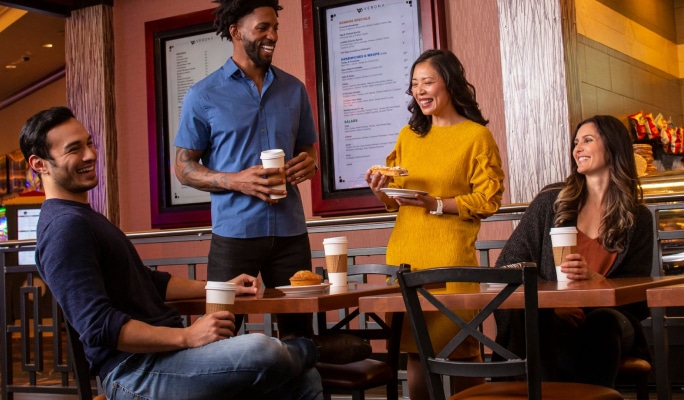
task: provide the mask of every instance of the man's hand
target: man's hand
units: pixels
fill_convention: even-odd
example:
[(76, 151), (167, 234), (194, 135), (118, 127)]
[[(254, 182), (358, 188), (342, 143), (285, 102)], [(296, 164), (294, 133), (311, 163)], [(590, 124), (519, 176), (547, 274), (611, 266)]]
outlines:
[(247, 274), (242, 274), (228, 281), (237, 285), (236, 295), (242, 295), (255, 294), (258, 292), (260, 280), (257, 278)]
[(187, 347), (199, 347), (216, 341), (225, 339), (234, 336), (235, 326), (235, 318), (233, 314), (228, 311), (221, 311), (205, 315), (197, 320), (188, 327), (184, 329)]
[(287, 181), (294, 185), (296, 185), (314, 177), (316, 170), (315, 165), (315, 161), (310, 152), (303, 151), (293, 158), (285, 163), (285, 172), (287, 177)]
[(287, 191), (274, 189), (270, 186), (286, 183), (282, 178), (283, 168), (267, 168), (257, 165), (236, 173), (232, 173), (230, 179), (230, 189), (234, 191), (238, 191), (244, 194), (257, 197), (262, 200), (269, 203), (277, 203), (279, 199), (270, 199), (269, 194), (278, 194), (285, 195)]

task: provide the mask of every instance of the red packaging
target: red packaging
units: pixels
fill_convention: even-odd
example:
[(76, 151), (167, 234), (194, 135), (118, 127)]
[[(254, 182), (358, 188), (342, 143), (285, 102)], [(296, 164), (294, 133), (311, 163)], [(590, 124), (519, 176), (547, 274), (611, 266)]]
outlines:
[(634, 114), (628, 116), (629, 121), (637, 140), (644, 140), (648, 139), (647, 127), (643, 112), (641, 111)]
[(647, 135), (649, 140), (657, 139), (660, 138), (660, 132), (657, 126), (651, 113), (646, 113), (644, 117), (646, 124), (646, 129)]

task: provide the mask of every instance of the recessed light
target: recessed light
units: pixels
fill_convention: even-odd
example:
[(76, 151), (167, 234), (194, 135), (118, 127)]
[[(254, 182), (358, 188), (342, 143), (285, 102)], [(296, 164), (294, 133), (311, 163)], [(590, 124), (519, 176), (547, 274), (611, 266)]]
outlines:
[(53, 46), (53, 44), (51, 43), (45, 43), (47, 44), (43, 44), (42, 47), (45, 48), (52, 48)]
[(16, 65), (13, 65), (9, 64), (11, 65), (6, 65), (5, 68), (8, 69), (16, 69)]

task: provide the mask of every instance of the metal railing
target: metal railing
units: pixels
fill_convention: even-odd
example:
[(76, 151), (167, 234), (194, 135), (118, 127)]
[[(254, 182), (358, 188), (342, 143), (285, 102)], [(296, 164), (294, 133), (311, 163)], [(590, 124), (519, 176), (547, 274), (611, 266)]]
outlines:
[[(16, 240), (0, 243), (0, 265), (2, 269), (0, 276), (0, 296), (3, 306), (0, 322), (2, 362), (0, 367), (2, 399), (12, 399), (15, 393), (38, 393), (71, 394), (76, 393), (76, 388), (71, 379), (71, 368), (63, 321), (59, 307), (49, 294), (46, 287), (41, 282), (35, 265), (18, 265), (18, 253), (35, 250), (35, 240)], [(345, 232), (392, 228), (397, 214), (380, 214), (308, 220), (307, 225), (310, 234), (318, 233)], [(139, 232), (128, 233), (127, 236), (135, 245), (202, 241), (211, 240), (211, 228), (202, 228)], [(187, 278), (196, 279), (198, 265), (206, 264), (206, 254), (179, 257), (144, 259), (145, 266), (154, 267), (173, 265), (187, 265)], [(528, 204), (503, 205), (497, 213), (483, 222), (519, 220)], [(385, 254), (386, 247), (349, 248), (349, 264), (356, 263), (357, 257), (376, 256)], [(43, 378), (46, 372), (45, 346), (52, 350), (51, 368), (55, 377), (46, 384)], [(273, 327), (269, 321), (263, 321), (264, 333), (271, 334)], [(648, 206), (656, 218), (661, 207), (652, 204)], [(312, 259), (324, 258), (323, 251), (313, 250)], [(656, 254), (660, 255), (660, 238), (656, 233), (655, 248)], [(14, 368), (21, 370), (21, 377), (15, 377)], [(673, 209), (676, 205), (666, 205), (661, 209)], [(246, 324), (250, 330), (259, 326)], [(654, 228), (658, 233), (658, 226), (654, 221)], [(14, 358), (16, 353), (20, 356), (18, 361)], [(486, 242), (480, 242), (482, 246), (486, 247)]]

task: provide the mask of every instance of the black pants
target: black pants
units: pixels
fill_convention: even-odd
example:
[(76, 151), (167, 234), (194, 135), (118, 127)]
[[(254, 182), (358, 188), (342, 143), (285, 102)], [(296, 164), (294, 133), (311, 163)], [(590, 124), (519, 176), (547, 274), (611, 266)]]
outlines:
[[(280, 286), (289, 285), (289, 278), (296, 272), (303, 269), (310, 270), (312, 266), (311, 261), (311, 253), (308, 234), (289, 237), (265, 237), (244, 239), (228, 238), (213, 234), (208, 259), (208, 280), (217, 281), (225, 281), (233, 278), (243, 273), (256, 276), (260, 273), (265, 287), (270, 288)], [(310, 337), (313, 331), (311, 314), (280, 314), (276, 316), (278, 323), (278, 329), (280, 337), (295, 336), (303, 336)], [(236, 329), (240, 328), (244, 316), (236, 316)]]
[[(543, 371), (543, 379), (587, 383), (610, 387), (614, 387), (620, 362), (624, 355), (631, 350), (634, 344), (635, 332), (631, 322), (626, 316), (619, 311), (611, 308), (599, 308), (591, 310), (586, 313), (586, 322), (577, 328), (571, 326), (554, 316), (543, 318), (541, 334), (541, 339)], [(544, 310), (551, 313), (554, 310)]]

